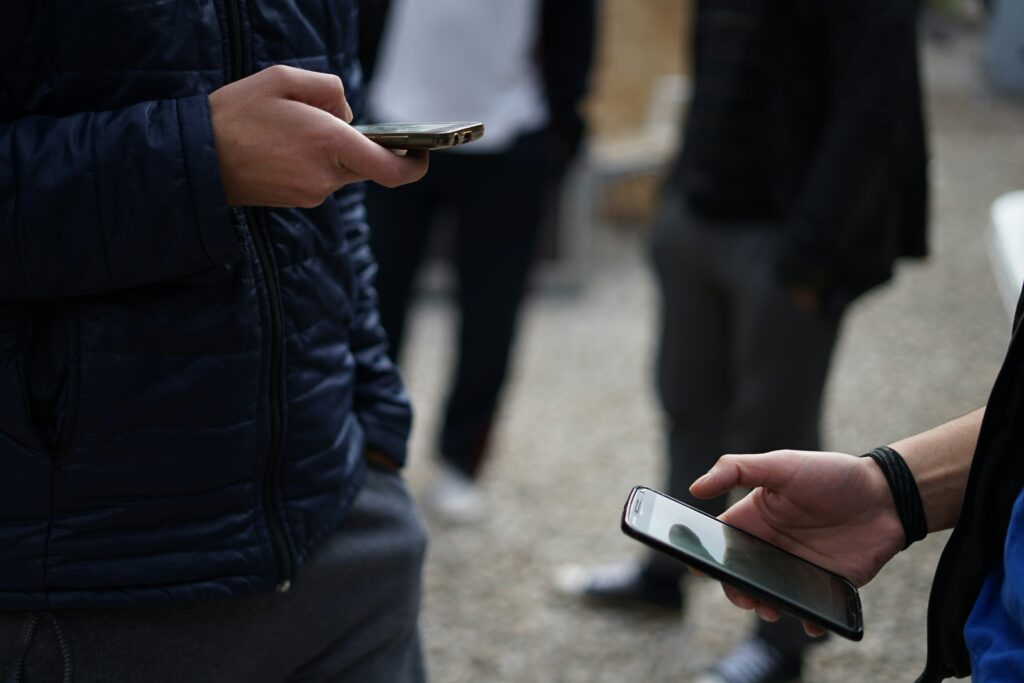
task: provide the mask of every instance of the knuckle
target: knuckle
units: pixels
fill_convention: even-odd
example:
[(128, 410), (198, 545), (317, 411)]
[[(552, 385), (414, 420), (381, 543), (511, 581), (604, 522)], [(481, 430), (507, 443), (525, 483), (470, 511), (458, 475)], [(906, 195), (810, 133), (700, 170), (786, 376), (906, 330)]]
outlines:
[(345, 92), (343, 80), (338, 76), (330, 73), (329, 77), (331, 80), (332, 87), (336, 88), (343, 96)]
[(276, 80), (283, 81), (289, 77), (289, 69), (286, 65), (276, 64), (267, 68), (264, 72)]

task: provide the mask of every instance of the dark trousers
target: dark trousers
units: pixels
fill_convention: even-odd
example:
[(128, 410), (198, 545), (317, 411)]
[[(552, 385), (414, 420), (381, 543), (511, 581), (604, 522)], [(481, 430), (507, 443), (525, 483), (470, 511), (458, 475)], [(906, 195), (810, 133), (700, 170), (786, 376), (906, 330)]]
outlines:
[(422, 683), (425, 679), (417, 624), (426, 536), (401, 477), (373, 469), (341, 529), (322, 543), (292, 583), (290, 591), (199, 603), (175, 603), (150, 606), (29, 612), (0, 612), (0, 680), (4, 683), (181, 683), (297, 683), (312, 682), (362, 683), (375, 681)]
[(521, 137), (510, 150), (499, 154), (433, 153), (427, 176), (420, 182), (391, 190), (374, 185), (368, 187), (367, 205), (372, 247), (379, 265), (377, 284), (381, 321), (390, 338), (392, 358), (399, 359), (417, 275), (439, 216), (450, 217), (454, 222), (453, 260), (458, 282), (457, 299), (460, 320), (454, 376), (450, 381), (440, 440), (440, 453), (449, 463), (469, 476), (475, 476), (483, 460), (515, 338), (518, 314), (537, 241), (549, 175), (540, 133)]
[[(717, 516), (727, 508), (726, 496), (710, 501), (696, 500), (687, 489), (725, 453), (753, 453), (785, 448), (820, 450), (819, 432), (822, 395), (839, 326), (839, 316), (807, 312), (798, 307), (790, 291), (775, 278), (774, 268), (782, 234), (778, 226), (765, 223), (712, 221), (695, 215), (671, 186), (666, 190), (652, 237), (651, 252), (661, 295), (657, 388), (667, 423), (669, 464), (667, 490), (674, 497)], [(785, 619), (775, 624), (761, 626), (761, 633), (783, 651), (798, 651), (808, 641), (796, 619)], [(648, 570), (655, 576), (679, 578), (684, 570), (680, 564), (659, 553), (651, 555)]]

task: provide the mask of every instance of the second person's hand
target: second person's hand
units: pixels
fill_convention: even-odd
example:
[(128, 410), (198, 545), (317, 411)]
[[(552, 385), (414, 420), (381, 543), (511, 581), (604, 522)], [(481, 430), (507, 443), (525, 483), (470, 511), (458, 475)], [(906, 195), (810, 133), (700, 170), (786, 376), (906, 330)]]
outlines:
[(337, 76), (277, 65), (215, 90), (209, 97), (211, 120), (223, 187), (229, 206), (315, 207), (346, 184), (369, 179), (389, 188), (419, 180), (427, 170), (427, 153), (416, 153), (400, 156), (370, 141), (351, 127), (352, 113), (346, 99), (342, 82)]
[[(777, 451), (755, 455), (725, 455), (703, 476), (693, 483), (690, 493), (700, 498), (714, 498), (740, 486), (754, 489), (720, 516), (722, 520), (849, 579), (857, 586), (865, 585), (904, 545), (904, 533), (885, 477), (873, 460), (844, 454), (795, 451)], [(779, 616), (776, 609), (734, 589), (723, 586), (729, 599), (740, 608), (756, 610), (763, 619), (774, 620)], [(810, 634), (818, 634), (822, 631), (813, 625), (804, 625)]]

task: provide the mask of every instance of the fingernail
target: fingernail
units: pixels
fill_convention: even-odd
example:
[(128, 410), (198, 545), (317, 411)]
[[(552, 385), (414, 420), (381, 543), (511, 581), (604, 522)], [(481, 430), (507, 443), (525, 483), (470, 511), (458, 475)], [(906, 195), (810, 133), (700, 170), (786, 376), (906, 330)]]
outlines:
[(711, 477), (713, 470), (710, 470), (704, 474), (697, 479), (694, 483), (695, 484), (699, 483), (708, 479)]

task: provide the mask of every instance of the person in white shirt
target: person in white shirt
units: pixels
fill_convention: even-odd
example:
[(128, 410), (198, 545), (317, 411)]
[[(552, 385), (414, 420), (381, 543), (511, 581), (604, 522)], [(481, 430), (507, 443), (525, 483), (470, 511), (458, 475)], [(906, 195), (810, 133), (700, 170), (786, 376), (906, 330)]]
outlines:
[(472, 521), (483, 512), (483, 500), (476, 482), (488, 450), (489, 439), (516, 334), (516, 324), (545, 211), (561, 172), (576, 153), (584, 128), (578, 107), (586, 91), (592, 59), (595, 15), (595, 0), (375, 0), (362, 5), (364, 66), (369, 73), (369, 119), (380, 122), (483, 121), (487, 134), (475, 143), (432, 156), (429, 178), (414, 190), (368, 187), (367, 208), (373, 231), (371, 243), (380, 267), (377, 283), (382, 323), (390, 338), (392, 358), (400, 357), (416, 277), (439, 217), (454, 220), (454, 241), (451, 252), (458, 281), (457, 303), (461, 315), (456, 360), (439, 439), (440, 473), (425, 503), (450, 521)]

